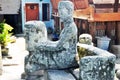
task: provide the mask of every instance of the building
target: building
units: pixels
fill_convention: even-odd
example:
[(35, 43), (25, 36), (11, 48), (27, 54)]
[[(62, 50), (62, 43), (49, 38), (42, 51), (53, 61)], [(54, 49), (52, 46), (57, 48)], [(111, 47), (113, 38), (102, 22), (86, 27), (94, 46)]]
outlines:
[[(111, 40), (112, 44), (120, 44), (120, 16), (119, 18), (120, 14), (120, 0), (71, 0), (74, 4), (74, 16), (73, 14), (74, 20), (78, 28), (78, 36), (83, 33), (88, 33), (92, 35), (94, 43), (95, 41), (96, 43), (96, 36), (107, 36), (112, 39)], [(63, 27), (62, 23), (60, 23), (59, 17), (57, 9), (57, 3), (61, 0), (51, 0), (51, 1), (53, 5), (53, 14), (55, 21), (55, 28), (59, 29), (60, 31)], [(61, 25), (58, 27), (56, 26)]]
[(22, 25), (21, 20), (21, 13), (20, 9), (21, 1), (19, 0), (0, 0), (0, 21), (1, 23), (4, 19), (5, 21), (5, 22), (12, 26), (14, 28), (13, 32), (16, 34), (17, 34), (22, 32), (22, 28), (21, 25), (22, 27), (21, 23)]
[(25, 21), (26, 22), (32, 20), (38, 20), (43, 21), (46, 25), (47, 28), (51, 28), (54, 29), (54, 22), (52, 18), (52, 14), (51, 16), (52, 12), (52, 6), (50, 0), (22, 0), (22, 9), (21, 7), (22, 13), (22, 27), (24, 28)]
[(49, 29), (54, 29), (54, 22), (52, 18), (52, 6), (50, 0), (14, 0), (16, 1), (12, 0), (0, 0), (0, 22), (2, 22), (5, 18), (5, 22), (11, 25), (14, 29), (13, 33), (14, 31), (14, 35), (15, 34), (23, 33), (24, 29), (24, 26), (25, 22), (32, 20), (38, 20), (42, 21), (47, 25), (45, 26)]

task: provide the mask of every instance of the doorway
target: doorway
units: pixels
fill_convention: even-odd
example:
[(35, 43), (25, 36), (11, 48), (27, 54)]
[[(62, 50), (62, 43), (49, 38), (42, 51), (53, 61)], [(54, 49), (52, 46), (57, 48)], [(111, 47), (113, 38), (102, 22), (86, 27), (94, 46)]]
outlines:
[(25, 5), (26, 17), (26, 21), (35, 20), (39, 20), (39, 4), (35, 3), (28, 3)]

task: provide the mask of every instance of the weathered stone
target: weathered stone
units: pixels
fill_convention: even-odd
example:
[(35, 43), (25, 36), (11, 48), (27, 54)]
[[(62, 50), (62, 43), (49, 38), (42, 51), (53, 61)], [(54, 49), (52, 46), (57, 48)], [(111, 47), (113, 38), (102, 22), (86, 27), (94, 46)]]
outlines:
[(26, 80), (46, 80), (42, 77), (44, 76), (33, 76), (29, 75), (31, 76), (27, 76)]
[(93, 45), (92, 38), (93, 37), (89, 34), (83, 33), (85, 34), (81, 34), (79, 37), (79, 43), (91, 45)]
[(26, 45), (27, 43), (26, 47), (28, 51), (34, 51), (35, 49), (36, 44), (40, 43), (38, 42), (46, 41), (47, 39), (47, 30), (45, 24), (41, 21), (29, 21), (25, 23), (25, 31), (24, 34), (25, 32)]
[(89, 57), (91, 56), (82, 58), (80, 64), (81, 64), (80, 67), (80, 76), (82, 79), (83, 80), (99, 80), (97, 79), (102, 80), (113, 80), (114, 78), (114, 67), (113, 69), (114, 65), (112, 62), (111, 60), (111, 62), (104, 57), (101, 56), (101, 58), (97, 56), (95, 56)]
[(82, 44), (78, 44), (78, 47), (81, 47), (87, 50), (89, 54), (89, 51), (94, 53), (93, 54), (92, 56), (85, 56), (80, 59), (80, 66), (79, 64), (80, 70), (80, 75), (79, 73), (80, 77), (80, 80), (114, 80), (115, 70), (115, 62), (116, 58), (115, 55), (112, 54), (104, 50), (88, 45)]
[(48, 77), (48, 72), (45, 70), (41, 70), (37, 72), (36, 72), (32, 74), (31, 72), (31, 74), (27, 74), (26, 76), (26, 80), (49, 80)]
[(75, 78), (77, 80), (79, 80), (79, 68), (75, 69), (71, 72), (72, 76), (73, 74)]
[[(76, 49), (77, 39), (77, 28), (75, 24), (72, 16), (73, 14), (74, 7), (72, 2), (68, 1), (60, 1), (58, 8), (58, 10), (60, 18), (64, 25), (64, 27), (61, 33), (60, 32), (59, 40), (57, 41), (52, 41), (45, 39), (45, 41), (42, 41), (43, 38), (38, 36), (44, 35), (46, 33), (43, 33), (42, 29), (38, 28), (40, 26), (37, 26), (42, 24), (40, 23), (36, 25), (36, 23), (31, 23), (31, 22), (24, 26), (26, 27), (28, 31), (26, 31), (28, 43), (28, 48), (29, 54), (25, 59), (25, 69), (26, 73), (31, 73), (38, 70), (43, 69), (62, 69), (74, 67), (74, 68), (79, 66), (78, 65), (75, 56), (76, 58), (76, 53), (77, 53)], [(29, 26), (29, 24), (31, 25), (33, 26)], [(43, 22), (42, 25), (44, 24)], [(43, 27), (45, 27), (44, 25)]]
[(63, 70), (49, 70), (48, 73), (48, 80), (76, 80), (72, 75), (71, 73), (66, 72)]
[(40, 70), (36, 71), (28, 74), (34, 76), (40, 75), (38, 76), (43, 76), (45, 74), (45, 70)]
[(27, 76), (25, 72), (21, 74), (21, 79), (26, 79), (26, 75)]
[(117, 58), (120, 58), (120, 45), (112, 45), (111, 48), (111, 52), (115, 55), (116, 55)]
[(116, 76), (119, 80), (120, 78), (120, 68), (118, 71), (117, 69)]

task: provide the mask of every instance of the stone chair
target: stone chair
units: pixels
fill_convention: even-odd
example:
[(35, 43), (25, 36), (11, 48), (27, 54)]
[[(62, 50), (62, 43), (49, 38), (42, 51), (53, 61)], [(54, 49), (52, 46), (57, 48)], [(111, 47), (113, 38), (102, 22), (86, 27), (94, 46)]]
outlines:
[(109, 52), (98, 48), (91, 45), (84, 44), (78, 43), (77, 46), (79, 57), (80, 58), (79, 63), (79, 70), (80, 68), (79, 76), (80, 80), (114, 80), (115, 72), (115, 66), (116, 56)]
[[(26, 31), (25, 29), (26, 36), (26, 40), (28, 44), (27, 50), (29, 51), (29, 56), (28, 54), (25, 58), (25, 71), (28, 77), (26, 80), (61, 80), (61, 78), (45, 79), (34, 79), (32, 78), (30, 79), (30, 74), (40, 70), (47, 70), (51, 69), (51, 70), (55, 69), (59, 70), (75, 68), (78, 67), (78, 64), (76, 60), (76, 54), (78, 49), (78, 54), (81, 55), (81, 53), (85, 53), (87, 55), (80, 57), (79, 63), (79, 80), (110, 80), (114, 80), (115, 66), (115, 59), (116, 59), (115, 55), (112, 54), (104, 50), (102, 50), (91, 45), (82, 44), (78, 43), (77, 45), (77, 29), (72, 17), (74, 8), (72, 2), (66, 0), (64, 1), (60, 1), (59, 3), (58, 10), (60, 18), (64, 25), (64, 27), (61, 33), (60, 32), (59, 40), (57, 41), (51, 41), (47, 39), (47, 35), (46, 28), (44, 23), (40, 21), (31, 21), (26, 23), (25, 25)], [(70, 79), (62, 78), (62, 80), (68, 80)], [(38, 72), (39, 74), (41, 73), (42, 75), (42, 72)], [(78, 80), (78, 79), (71, 79), (74, 80)], [(63, 76), (61, 77), (65, 77), (67, 76)], [(59, 76), (54, 75), (57, 77)]]
[[(77, 46), (76, 47), (77, 41), (77, 28), (74, 22), (73, 17), (72, 18), (74, 8), (72, 2), (68, 1), (61, 1), (59, 4), (58, 9), (60, 18), (64, 25), (64, 27), (60, 34), (59, 39), (58, 41), (51, 41), (47, 39), (46, 31), (44, 23), (43, 23), (40, 21), (31, 21), (26, 23), (25, 25), (26, 31), (25, 29), (27, 41), (28, 42), (28, 46), (27, 50), (29, 51), (29, 56), (28, 54), (25, 58), (25, 72), (28, 74), (39, 70), (54, 69), (63, 69), (74, 68), (78, 67), (78, 64), (76, 60)], [(41, 28), (42, 26), (42, 30)]]

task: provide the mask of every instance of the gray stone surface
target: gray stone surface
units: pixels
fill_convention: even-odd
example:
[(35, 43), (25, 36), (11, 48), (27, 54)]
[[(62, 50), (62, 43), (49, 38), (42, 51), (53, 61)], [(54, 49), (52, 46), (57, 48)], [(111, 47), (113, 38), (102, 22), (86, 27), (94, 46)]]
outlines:
[(47, 39), (47, 30), (45, 24), (41, 21), (29, 21), (25, 23), (25, 30), (24, 30), (26, 42), (27, 43), (26, 47), (28, 51), (34, 51), (35, 50), (35, 46), (40, 42), (48, 40)]
[[(27, 27), (28, 27), (30, 31), (28, 31), (28, 34), (30, 35), (26, 35), (28, 42), (28, 48), (29, 54), (25, 59), (25, 69), (26, 73), (31, 73), (40, 69), (62, 69), (74, 67), (78, 67), (78, 65), (75, 56), (76, 58), (77, 49), (76, 51), (77, 35), (77, 28), (75, 24), (72, 16), (73, 14), (74, 7), (72, 2), (68, 1), (60, 1), (58, 8), (58, 10), (60, 18), (64, 25), (64, 27), (61, 33), (60, 32), (59, 40), (57, 41), (52, 41), (48, 40), (42, 41), (42, 37), (40, 37), (38, 36), (42, 34), (38, 34), (38, 32), (41, 32), (39, 28), (37, 27), (40, 27), (35, 25), (37, 23), (31, 23), (31, 22), (24, 26)], [(28, 26), (32, 24), (32, 27), (30, 27)], [(41, 24), (40, 22), (39, 26), (40, 24)], [(43, 30), (42, 32), (44, 32)], [(33, 32), (30, 32), (31, 31)]]
[(118, 71), (117, 69), (116, 76), (119, 80), (120, 78), (120, 68)]
[[(10, 53), (12, 53), (11, 56), (13, 57), (12, 60), (13, 62), (13, 59), (15, 63), (18, 62), (18, 65), (10, 66), (3, 66), (3, 72), (1, 76), (0, 74), (0, 80), (24, 80), (26, 79), (21, 79), (21, 75), (24, 71), (24, 59), (25, 55), (29, 54), (28, 53), (25, 49), (25, 51), (21, 51), (21, 49), (25, 44), (23, 40), (22, 42), (20, 38), (17, 38), (17, 40), (20, 39), (21, 43), (23, 46), (22, 46), (17, 43), (12, 44), (11, 47), (12, 49), (10, 50), (14, 51)], [(115, 65), (117, 70), (118, 69), (120, 68), (120, 64), (117, 64)], [(78, 76), (79, 75), (79, 71), (78, 70), (80, 69), (76, 70), (75, 68), (75, 74), (76, 72)], [(115, 77), (115, 79), (113, 80), (120, 80)], [(4, 65), (4, 60), (3, 63)], [(34, 78), (33, 80), (35, 80)]]
[(75, 78), (77, 80), (79, 80), (79, 68), (75, 69), (71, 72), (72, 76), (73, 74)]
[[(80, 77), (80, 80), (114, 80), (115, 70), (115, 62), (116, 58), (115, 55), (112, 54), (104, 50), (88, 45), (82, 44), (78, 44), (78, 46), (83, 48), (87, 50), (89, 51), (87, 52), (91, 51), (95, 53), (92, 53), (95, 55), (91, 56), (85, 56), (80, 59), (80, 66), (79, 64), (80, 70), (80, 75), (79, 73)], [(80, 54), (79, 51), (78, 53)]]
[(115, 55), (116, 55), (117, 58), (120, 58), (120, 45), (112, 45), (111, 48), (111, 52)]
[(83, 35), (82, 33), (79, 37), (79, 43), (91, 45), (93, 45), (92, 38), (93, 37), (89, 34), (85, 33)]
[(67, 72), (66, 72), (63, 70), (49, 70), (48, 73), (48, 80), (76, 80), (72, 75), (71, 73)]
[(36, 73), (27, 75), (25, 80), (49, 80), (48, 77), (48, 71), (44, 70), (41, 70), (37, 72)]

